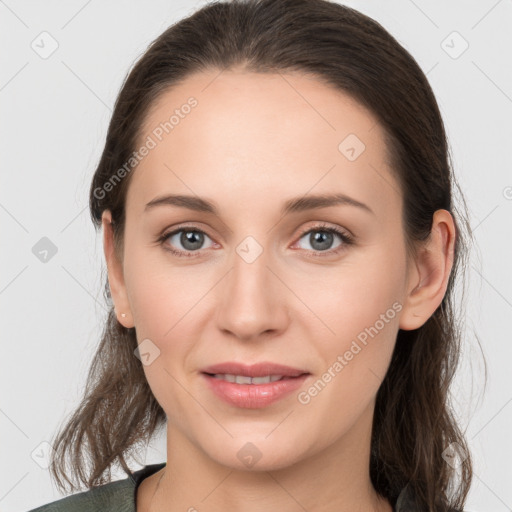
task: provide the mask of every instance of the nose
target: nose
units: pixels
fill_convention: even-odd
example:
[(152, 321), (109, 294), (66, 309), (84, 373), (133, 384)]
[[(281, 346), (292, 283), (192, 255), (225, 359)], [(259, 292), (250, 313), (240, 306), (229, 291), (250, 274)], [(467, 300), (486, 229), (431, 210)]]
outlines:
[(267, 252), (263, 250), (253, 261), (242, 252), (234, 254), (233, 265), (225, 277), (218, 307), (217, 320), (219, 328), (226, 333), (245, 341), (255, 340), (264, 336), (277, 335), (285, 330), (289, 320), (287, 306), (287, 301), (291, 293), (283, 283), (283, 278), (267, 256)]

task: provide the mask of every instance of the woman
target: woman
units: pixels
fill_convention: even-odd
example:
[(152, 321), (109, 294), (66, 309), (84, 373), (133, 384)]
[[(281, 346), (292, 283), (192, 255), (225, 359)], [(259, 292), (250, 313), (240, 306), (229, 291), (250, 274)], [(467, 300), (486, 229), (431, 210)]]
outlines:
[[(34, 510), (131, 510), (155, 512), (184, 510), (433, 511), (462, 510), (473, 477), (470, 453), (448, 403), (449, 386), (457, 365), (461, 333), (454, 311), (453, 288), (467, 251), (462, 225), (469, 231), (465, 217), (457, 215), (452, 200), (453, 177), (443, 122), (429, 82), (411, 55), (379, 24), (355, 10), (323, 0), (255, 0), (209, 4), (165, 31), (150, 47), (128, 75), (117, 100), (102, 155), (90, 188), (90, 210), (95, 227), (102, 228), (108, 279), (104, 289), (111, 308), (81, 405), (53, 443), (52, 473), (62, 489), (72, 476), (89, 490)], [(165, 424), (167, 431), (167, 462), (132, 471), (124, 459)], [(129, 478), (109, 483), (108, 470), (118, 460)], [(71, 474), (65, 472), (65, 457), (71, 461)]]

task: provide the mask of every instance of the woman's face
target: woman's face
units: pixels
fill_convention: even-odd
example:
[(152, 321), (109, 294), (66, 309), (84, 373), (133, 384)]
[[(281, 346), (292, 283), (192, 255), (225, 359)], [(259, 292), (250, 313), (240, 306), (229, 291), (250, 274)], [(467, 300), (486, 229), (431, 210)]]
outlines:
[[(190, 442), (189, 447), (225, 466), (244, 468), (256, 459), (258, 469), (285, 467), (335, 445), (357, 451), (369, 443), (375, 397), (391, 359), (408, 284), (400, 189), (389, 169), (381, 128), (367, 110), (337, 90), (303, 74), (258, 74), (235, 71), (195, 74), (161, 96), (148, 115), (137, 148), (147, 145), (127, 194), (123, 276), (128, 308), (145, 361), (144, 370), (153, 393), (168, 416), (168, 429)], [(238, 399), (236, 389), (260, 384), (230, 384), (231, 403), (213, 391), (214, 378), (203, 373), (207, 367), (226, 362), (248, 364), (270, 362), (295, 368), (308, 373), (274, 401)], [(322, 205), (313, 197), (336, 195), (355, 201)], [(168, 195), (188, 196), (188, 201), (163, 202), (149, 207), (150, 202)], [(267, 384), (266, 390), (274, 394), (276, 386)], [(205, 202), (212, 204), (211, 209), (198, 207)], [(326, 231), (334, 227), (341, 235)]]

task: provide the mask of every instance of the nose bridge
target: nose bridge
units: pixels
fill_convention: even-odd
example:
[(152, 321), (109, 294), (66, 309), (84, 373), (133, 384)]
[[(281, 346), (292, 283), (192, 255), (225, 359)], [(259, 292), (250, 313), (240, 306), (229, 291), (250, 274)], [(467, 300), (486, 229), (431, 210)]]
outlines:
[[(268, 290), (269, 271), (267, 267), (271, 258), (270, 250), (261, 243), (254, 237), (249, 235), (240, 242), (235, 248), (233, 259), (233, 268), (231, 278), (234, 289), (231, 291), (241, 292), (245, 291), (239, 299), (247, 295), (262, 294), (266, 288)], [(250, 297), (253, 300), (258, 297)]]
[(268, 330), (281, 329), (280, 323), (284, 318), (282, 314), (283, 303), (279, 289), (279, 281), (270, 269), (273, 254), (264, 246), (265, 242), (260, 243), (254, 236), (248, 235), (233, 250), (231, 270), (228, 275), (223, 295), (219, 316), (220, 327), (228, 330), (240, 338), (252, 338)]

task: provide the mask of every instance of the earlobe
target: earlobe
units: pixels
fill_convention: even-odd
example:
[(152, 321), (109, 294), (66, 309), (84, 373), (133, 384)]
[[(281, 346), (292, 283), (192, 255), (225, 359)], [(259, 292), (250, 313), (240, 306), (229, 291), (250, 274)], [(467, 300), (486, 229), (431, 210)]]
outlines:
[(103, 241), (103, 245), (108, 274), (108, 279), (110, 290), (118, 321), (126, 328), (130, 328), (134, 326), (133, 322), (125, 285), (122, 264), (118, 259), (114, 249), (112, 217), (110, 210), (105, 210), (102, 215)]
[(456, 231), (452, 216), (447, 210), (437, 210), (434, 215), (430, 236), (418, 251), (417, 257), (411, 268), (409, 279), (411, 286), (407, 293), (399, 325), (400, 329), (411, 330), (421, 327), (433, 314), (441, 303), (445, 295), (453, 263)]

